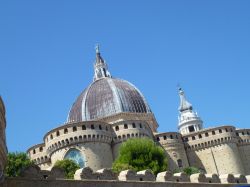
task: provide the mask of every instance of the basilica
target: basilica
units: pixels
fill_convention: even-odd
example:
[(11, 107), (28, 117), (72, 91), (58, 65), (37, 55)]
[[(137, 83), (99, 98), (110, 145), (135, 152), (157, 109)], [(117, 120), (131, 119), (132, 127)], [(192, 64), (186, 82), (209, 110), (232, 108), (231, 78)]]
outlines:
[(219, 175), (229, 173), (250, 175), (250, 129), (236, 129), (234, 126), (228, 125), (205, 129), (203, 126), (203, 121), (193, 109), (192, 104), (187, 101), (184, 91), (180, 88), (179, 91), (180, 101), (178, 121), (178, 128), (179, 132), (157, 132), (158, 124), (153, 112), (140, 90), (128, 81), (113, 77), (109, 71), (107, 64), (102, 57), (98, 45), (96, 48), (96, 57), (94, 65), (94, 73), (93, 82), (85, 89), (80, 94), (70, 109), (68, 115), (66, 123), (51, 130), (44, 135), (43, 142), (30, 147), (27, 151), (30, 158), (43, 170), (50, 170), (57, 160), (62, 160), (66, 158), (76, 161), (82, 168), (89, 167), (95, 171), (104, 168), (111, 168), (113, 162), (117, 157), (119, 153), (119, 148), (122, 143), (130, 138), (148, 137), (163, 147), (168, 158), (169, 168), (170, 171), (180, 170), (186, 167), (193, 166), (198, 168), (205, 173), (215, 173)]

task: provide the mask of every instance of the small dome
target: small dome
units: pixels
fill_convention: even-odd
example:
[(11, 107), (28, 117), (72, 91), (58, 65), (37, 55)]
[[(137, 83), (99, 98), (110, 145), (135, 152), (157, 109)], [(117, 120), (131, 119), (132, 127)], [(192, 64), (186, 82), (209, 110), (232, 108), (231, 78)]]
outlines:
[(109, 77), (105, 77), (95, 81), (87, 88), (82, 92), (75, 102), (70, 110), (67, 121), (70, 122), (76, 122), (92, 120), (101, 118), (109, 116), (123, 112), (134, 113), (152, 113), (144, 97), (138, 89), (133, 85), (127, 81), (119, 79)]

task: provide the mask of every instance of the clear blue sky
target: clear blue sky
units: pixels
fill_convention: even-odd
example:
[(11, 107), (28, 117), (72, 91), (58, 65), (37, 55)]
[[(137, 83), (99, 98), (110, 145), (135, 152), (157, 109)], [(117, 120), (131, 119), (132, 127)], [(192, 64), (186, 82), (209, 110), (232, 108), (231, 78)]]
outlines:
[(231, 124), (241, 128), (250, 128), (250, 102), (249, 97), (250, 83), (250, 1), (211, 0), (183, 1), (175, 0), (171, 1), (161, 0), (157, 1), (133, 0), (120, 1), (76, 0), (72, 1), (56, 0), (52, 1), (48, 0), (38, 1), (30, 0), (0, 1), (0, 93), (5, 101), (7, 113), (7, 138), (9, 151), (25, 151), (28, 147), (41, 142), (46, 132), (64, 123), (71, 105), (83, 89), (91, 83), (93, 75), (93, 64), (95, 56), (94, 45), (100, 42), (102, 55), (107, 62), (113, 76), (128, 80), (137, 86), (145, 96), (159, 123), (159, 131), (177, 131), (177, 120), (179, 100), (176, 84), (180, 83), (186, 92), (187, 97), (204, 121), (206, 127)]

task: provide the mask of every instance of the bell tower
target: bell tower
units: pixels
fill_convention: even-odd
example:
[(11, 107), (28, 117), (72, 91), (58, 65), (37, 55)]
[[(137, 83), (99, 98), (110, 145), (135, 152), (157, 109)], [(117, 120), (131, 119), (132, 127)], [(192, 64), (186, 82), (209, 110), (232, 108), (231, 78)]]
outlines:
[(179, 108), (178, 125), (178, 129), (181, 134), (186, 134), (197, 131), (201, 130), (203, 127), (203, 122), (196, 112), (193, 111), (193, 107), (192, 106), (186, 99), (184, 91), (180, 88), (179, 87), (180, 104)]

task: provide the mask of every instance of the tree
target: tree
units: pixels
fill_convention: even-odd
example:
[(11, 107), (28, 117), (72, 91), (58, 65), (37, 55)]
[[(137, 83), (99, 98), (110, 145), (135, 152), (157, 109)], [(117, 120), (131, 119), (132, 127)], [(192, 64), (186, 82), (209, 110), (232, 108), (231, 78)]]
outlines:
[(68, 179), (73, 179), (74, 177), (74, 175), (77, 169), (80, 169), (80, 166), (74, 161), (69, 159), (65, 159), (63, 160), (57, 161), (54, 166), (61, 168), (65, 171), (66, 177)]
[(128, 140), (122, 144), (119, 150), (119, 155), (118, 157), (113, 164), (112, 168), (114, 172), (119, 172), (123, 170), (130, 169), (137, 171), (148, 169), (152, 170), (154, 174), (156, 174), (167, 169), (167, 160), (164, 149), (161, 147), (157, 145), (151, 140), (147, 138), (133, 138)]
[(16, 177), (20, 175), (21, 170), (33, 164), (34, 164), (28, 157), (26, 153), (20, 152), (16, 152), (14, 153), (8, 153), (7, 158), (7, 165), (5, 169), (6, 176), (11, 177)]

